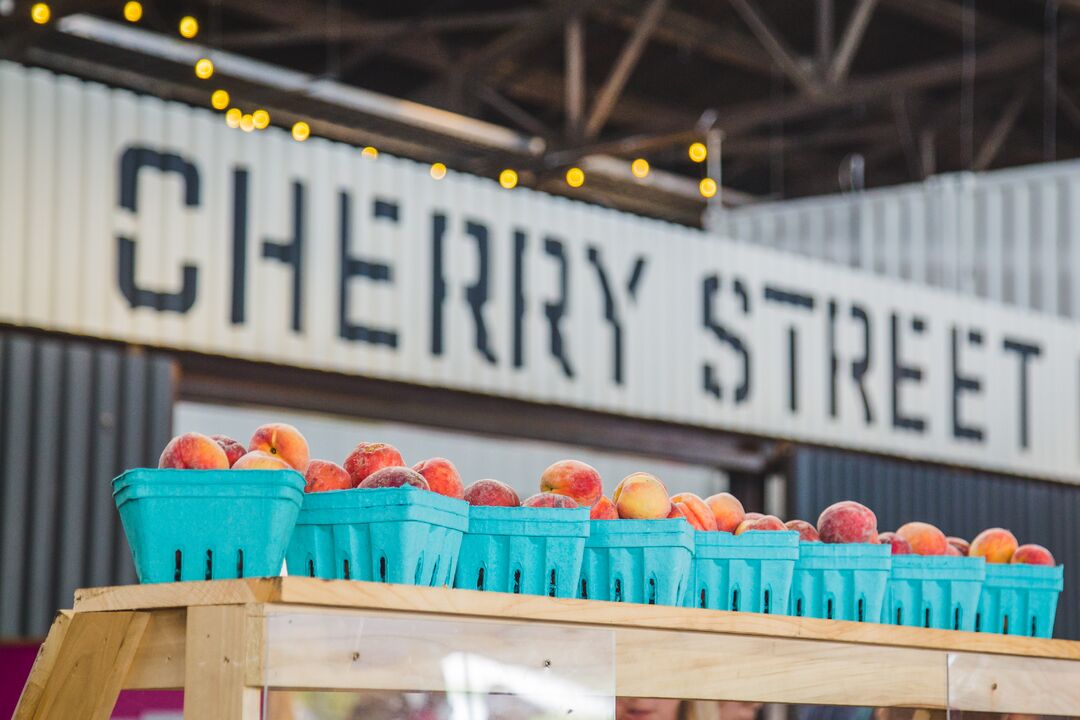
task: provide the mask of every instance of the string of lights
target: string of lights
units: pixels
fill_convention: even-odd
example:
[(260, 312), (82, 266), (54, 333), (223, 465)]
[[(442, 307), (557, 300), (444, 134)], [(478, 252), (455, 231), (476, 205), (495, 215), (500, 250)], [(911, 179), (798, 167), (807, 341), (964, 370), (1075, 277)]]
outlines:
[[(220, 87), (210, 92), (209, 103), (214, 110), (222, 112), (227, 127), (249, 133), (266, 129), (271, 125), (271, 114), (263, 107), (247, 112), (232, 103), (232, 97), (226, 88)], [(178, 21), (177, 32), (183, 39), (192, 40), (200, 34), (199, 18), (186, 14)], [(122, 17), (129, 23), (138, 24), (144, 17), (144, 5), (137, 0), (129, 0), (122, 5)], [(47, 25), (53, 18), (52, 8), (45, 2), (37, 2), (30, 6), (30, 18), (34, 24)], [(211, 80), (216, 72), (212, 58), (200, 57), (193, 66), (194, 75), (201, 80)], [(586, 174), (582, 168), (573, 166), (565, 169), (564, 180), (569, 188), (578, 189), (586, 184)], [(504, 168), (497, 175), (500, 186), (508, 190), (516, 188), (520, 178), (516, 169)], [(704, 142), (694, 141), (686, 149), (691, 162), (703, 164), (709, 154)], [(290, 128), (291, 137), (298, 142), (307, 142), (312, 133), (309, 123), (298, 119)], [(631, 174), (639, 180), (645, 180), (649, 175), (651, 167), (647, 159), (639, 157), (630, 162)], [(704, 199), (715, 197), (719, 187), (717, 180), (706, 175), (699, 182), (699, 192)], [(448, 173), (448, 167), (440, 161), (430, 165), (429, 173), (432, 179), (438, 181), (444, 179)], [(373, 160), (378, 158), (379, 152), (374, 146), (365, 146), (360, 150), (363, 157)]]

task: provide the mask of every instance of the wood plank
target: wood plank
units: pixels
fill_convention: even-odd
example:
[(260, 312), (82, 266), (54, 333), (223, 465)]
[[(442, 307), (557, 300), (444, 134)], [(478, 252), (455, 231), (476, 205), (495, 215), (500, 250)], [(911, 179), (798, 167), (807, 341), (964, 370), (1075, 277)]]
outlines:
[(45, 640), (40, 647), (11, 720), (28, 720), (35, 717), (40, 700), (52, 671), (71, 622), (71, 611), (60, 611), (55, 618)]
[(1080, 660), (1080, 642), (926, 629), (757, 614), (529, 596), (440, 588), (430, 588), (339, 580), (332, 581), (300, 577), (286, 577), (104, 588), (76, 592), (76, 611), (134, 609), (204, 605), (210, 597), (222, 604), (253, 602), (248, 598), (260, 598), (256, 602), (285, 603), (418, 613), (447, 613), (465, 616), (609, 626), (623, 626), (658, 629), (682, 629), (707, 632), (858, 643), (891, 646)]
[(186, 630), (187, 611), (182, 609), (164, 609), (150, 612), (150, 619), (123, 685), (124, 689), (182, 689), (184, 685)]
[(110, 717), (122, 684), (130, 666), (149, 620), (149, 613), (124, 611), (112, 613), (86, 614), (75, 614), (65, 635), (51, 673), (47, 680), (36, 709), (31, 717), (106, 720)]
[(1029, 715), (1074, 716), (1080, 713), (1080, 668), (1076, 662), (1039, 658), (1021, 658), (970, 653), (955, 653), (950, 655), (949, 678), (949, 690), (951, 707), (974, 711), (1002, 713), (1021, 713)]
[(257, 720), (260, 716), (260, 688), (247, 686), (247, 673), (253, 665), (257, 666), (261, 639), (261, 624), (255, 620), (249, 621), (249, 608), (244, 605), (191, 607), (187, 612), (184, 687), (184, 720), (202, 720), (213, 717), (222, 720)]

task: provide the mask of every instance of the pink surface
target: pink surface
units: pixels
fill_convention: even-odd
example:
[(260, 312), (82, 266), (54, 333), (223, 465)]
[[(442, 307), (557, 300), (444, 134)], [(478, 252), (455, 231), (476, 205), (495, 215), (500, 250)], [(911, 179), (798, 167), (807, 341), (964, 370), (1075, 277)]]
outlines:
[[(126, 691), (121, 693), (112, 716), (116, 720), (178, 720), (182, 717), (183, 697), (180, 691)], [(38, 645), (33, 643), (0, 644), (0, 718), (11, 717), (38, 649)]]

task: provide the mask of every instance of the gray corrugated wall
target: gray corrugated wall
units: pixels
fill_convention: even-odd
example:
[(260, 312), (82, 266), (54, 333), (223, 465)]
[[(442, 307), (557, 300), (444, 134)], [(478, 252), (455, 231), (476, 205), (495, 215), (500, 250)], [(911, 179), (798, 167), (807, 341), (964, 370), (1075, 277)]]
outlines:
[(111, 479), (125, 468), (153, 464), (170, 435), (175, 385), (174, 362), (164, 355), (113, 345), (0, 329), (0, 638), (43, 635), (57, 608), (70, 607), (74, 588), (135, 581), (134, 571), (111, 495)]
[(851, 499), (866, 504), (877, 513), (880, 531), (892, 529), (909, 520), (920, 520), (936, 524), (948, 534), (970, 539), (985, 527), (999, 526), (1011, 529), (1021, 541), (1044, 544), (1065, 567), (1065, 588), (1059, 602), (1054, 636), (1080, 640), (1080, 589), (1073, 569), (1080, 567), (1080, 487), (946, 468), (825, 449), (801, 448), (795, 452), (790, 489), (791, 515), (815, 522), (821, 510), (837, 500)]

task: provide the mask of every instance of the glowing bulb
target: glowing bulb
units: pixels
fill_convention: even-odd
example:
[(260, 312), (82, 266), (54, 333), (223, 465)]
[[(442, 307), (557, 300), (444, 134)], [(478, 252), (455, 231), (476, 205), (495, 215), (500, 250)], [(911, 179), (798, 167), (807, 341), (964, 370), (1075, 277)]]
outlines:
[(30, 17), (34, 23), (41, 25), (48, 23), (51, 17), (51, 9), (47, 3), (39, 2), (31, 6), (30, 11)]
[(305, 121), (298, 121), (293, 125), (291, 133), (295, 141), (302, 142), (307, 140), (310, 135), (310, 127)]
[(229, 93), (223, 89), (218, 89), (213, 92), (211, 96), (211, 104), (214, 109), (219, 110), (223, 110), (228, 107), (230, 99)]
[(711, 178), (706, 177), (699, 182), (699, 191), (702, 196), (706, 198), (711, 198), (716, 195), (718, 187), (716, 181)]
[(441, 162), (437, 162), (432, 164), (429, 171), (431, 177), (435, 180), (441, 180), (447, 175), (447, 167)]
[(694, 142), (689, 146), (688, 153), (690, 159), (696, 163), (702, 163), (707, 157), (708, 152), (706, 146), (700, 142)]
[(585, 181), (585, 174), (583, 170), (577, 167), (572, 167), (567, 170), (565, 177), (566, 182), (570, 187), (577, 188), (581, 187)]
[(649, 174), (650, 168), (648, 161), (642, 158), (636, 158), (631, 164), (631, 171), (634, 176), (640, 179), (644, 178)]
[(372, 146), (367, 146), (362, 149), (361, 154), (364, 157), (371, 159), (376, 159), (378, 156), (378, 150)]
[(136, 0), (130, 0), (123, 6), (123, 16), (128, 22), (135, 23), (139, 22), (143, 15), (143, 7), (141, 3)]
[(265, 129), (270, 124), (270, 115), (265, 109), (257, 109), (252, 113), (253, 125), (255, 129)]
[(212, 61), (207, 58), (201, 58), (195, 63), (194, 70), (197, 77), (204, 80), (209, 79), (214, 74), (214, 67)]
[(199, 33), (199, 23), (193, 16), (184, 16), (179, 23), (179, 32), (181, 36), (187, 39), (192, 39)]
[(255, 129), (255, 125), (252, 114), (243, 114), (241, 118), (240, 124), (240, 128), (245, 132), (251, 132)]
[(499, 176), (499, 184), (506, 189), (512, 189), (518, 184), (518, 175), (516, 171), (512, 169), (504, 169)]
[(226, 124), (231, 128), (236, 128), (240, 126), (243, 114), (241, 110), (238, 108), (233, 107), (228, 110), (225, 116)]

